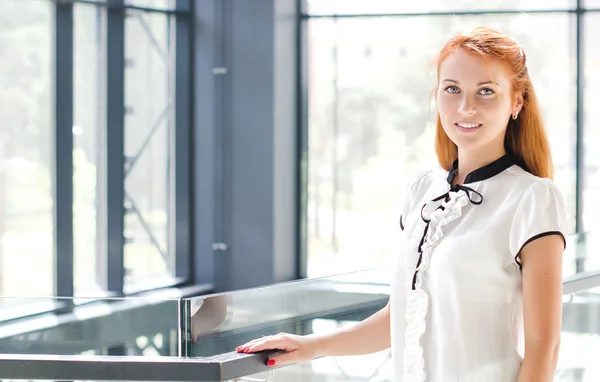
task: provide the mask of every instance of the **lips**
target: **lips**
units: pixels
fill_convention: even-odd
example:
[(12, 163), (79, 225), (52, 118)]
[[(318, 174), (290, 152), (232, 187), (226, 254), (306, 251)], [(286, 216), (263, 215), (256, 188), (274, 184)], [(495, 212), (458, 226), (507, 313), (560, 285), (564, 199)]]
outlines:
[(482, 126), (482, 124), (469, 121), (470, 122), (458, 122), (454, 124), (456, 125), (459, 130), (464, 131), (472, 131), (476, 130)]

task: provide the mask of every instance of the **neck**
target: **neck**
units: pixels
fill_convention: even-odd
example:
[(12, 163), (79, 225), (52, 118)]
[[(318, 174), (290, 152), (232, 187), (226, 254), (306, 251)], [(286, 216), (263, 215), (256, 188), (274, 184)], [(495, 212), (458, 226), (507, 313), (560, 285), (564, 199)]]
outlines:
[(458, 163), (458, 170), (453, 181), (453, 185), (458, 184), (463, 184), (468, 174), (491, 163), (505, 155), (506, 151), (503, 146), (498, 149), (493, 149), (487, 148), (479, 150), (459, 150), (458, 155), (459, 160)]

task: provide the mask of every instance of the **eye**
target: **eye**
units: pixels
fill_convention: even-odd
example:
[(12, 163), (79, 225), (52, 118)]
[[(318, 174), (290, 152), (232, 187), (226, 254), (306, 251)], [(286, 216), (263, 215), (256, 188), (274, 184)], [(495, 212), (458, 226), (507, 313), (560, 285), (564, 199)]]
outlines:
[(444, 89), (447, 93), (454, 94), (458, 93), (458, 88), (456, 86), (452, 85), (448, 86)]
[(493, 89), (488, 88), (482, 88), (480, 91), (481, 94), (484, 95), (491, 95), (496, 93), (492, 90)]

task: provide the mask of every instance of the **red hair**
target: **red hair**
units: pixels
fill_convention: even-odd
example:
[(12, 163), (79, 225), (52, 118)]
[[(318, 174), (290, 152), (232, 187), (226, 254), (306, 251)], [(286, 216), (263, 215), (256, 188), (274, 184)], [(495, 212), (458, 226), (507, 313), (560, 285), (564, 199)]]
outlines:
[[(517, 94), (523, 94), (523, 105), (516, 120), (510, 119), (507, 128), (504, 143), (505, 149), (515, 157), (518, 164), (524, 169), (534, 175), (545, 178), (553, 178), (553, 168), (550, 148), (543, 122), (538, 102), (526, 65), (526, 55), (518, 43), (513, 39), (495, 30), (485, 27), (479, 27), (467, 33), (458, 34), (448, 41), (441, 50), (435, 62), (439, 71), (440, 63), (458, 48), (464, 49), (471, 53), (486, 58), (497, 60), (505, 66), (513, 78), (513, 91)], [(435, 149), (440, 165), (446, 170), (450, 170), (453, 162), (458, 156), (458, 148), (443, 130), (440, 117), (438, 112), (436, 126)]]

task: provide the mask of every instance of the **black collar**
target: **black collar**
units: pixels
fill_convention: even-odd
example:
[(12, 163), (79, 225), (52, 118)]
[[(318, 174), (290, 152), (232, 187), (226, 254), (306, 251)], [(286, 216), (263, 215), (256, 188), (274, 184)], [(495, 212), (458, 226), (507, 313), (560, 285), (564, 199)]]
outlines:
[[(466, 184), (485, 180), (497, 175), (511, 166), (516, 163), (514, 156), (506, 153), (505, 155), (487, 165), (475, 170), (467, 175), (464, 182)], [(447, 179), (448, 183), (451, 185), (458, 169), (458, 159), (456, 159), (453, 164), (449, 172)]]

